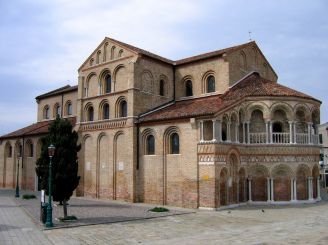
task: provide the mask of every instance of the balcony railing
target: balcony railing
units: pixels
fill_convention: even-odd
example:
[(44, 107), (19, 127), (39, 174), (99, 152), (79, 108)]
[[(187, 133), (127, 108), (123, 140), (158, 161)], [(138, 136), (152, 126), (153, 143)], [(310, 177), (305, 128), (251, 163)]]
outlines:
[(286, 144), (290, 143), (290, 134), (288, 133), (272, 133), (272, 143), (282, 144)]
[(297, 134), (296, 135), (296, 143), (299, 144), (308, 144), (308, 134), (306, 133), (299, 133)]
[(267, 143), (266, 142), (267, 138), (266, 133), (251, 133), (249, 134), (250, 138), (250, 143), (255, 144)]

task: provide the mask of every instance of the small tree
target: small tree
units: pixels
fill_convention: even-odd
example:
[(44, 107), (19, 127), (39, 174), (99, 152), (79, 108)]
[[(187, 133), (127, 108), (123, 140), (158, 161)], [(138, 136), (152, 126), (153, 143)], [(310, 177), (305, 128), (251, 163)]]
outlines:
[(78, 138), (77, 132), (73, 131), (71, 123), (66, 119), (62, 119), (57, 116), (56, 120), (49, 126), (49, 134), (41, 139), (42, 144), (40, 157), (37, 161), (36, 166), (36, 172), (41, 182), (40, 181), (41, 188), (45, 190), (48, 196), (49, 159), (48, 152), (48, 145), (53, 144), (56, 148), (52, 161), (53, 192), (53, 200), (58, 201), (63, 203), (64, 218), (67, 218), (67, 202), (70, 198), (78, 185), (80, 177), (78, 175), (78, 159), (77, 154), (81, 147), (81, 146), (77, 144)]

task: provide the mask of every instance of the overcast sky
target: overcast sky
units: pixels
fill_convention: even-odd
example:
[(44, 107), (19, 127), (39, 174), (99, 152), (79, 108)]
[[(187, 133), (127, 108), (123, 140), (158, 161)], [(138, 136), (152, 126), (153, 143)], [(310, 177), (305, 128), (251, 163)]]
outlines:
[(42, 0), (17, 0), (13, 1), (0, 1), (0, 84), (0, 135), (4, 134), (35, 122), (37, 105), (34, 98), (38, 95), (67, 84), (77, 85), (77, 69), (104, 38), (108, 36), (150, 51), (170, 59), (178, 59), (243, 43), (249, 41), (249, 32), (279, 76), (279, 83), (306, 93), (322, 101), (321, 123), (328, 121), (328, 87), (326, 83), (326, 76), (328, 60), (328, 1), (322, 0), (303, 1), (289, 0), (273, 0), (269, 1), (259, 0), (197, 0), (152, 0), (81, 0), (77, 1), (67, 0), (46, 1)]

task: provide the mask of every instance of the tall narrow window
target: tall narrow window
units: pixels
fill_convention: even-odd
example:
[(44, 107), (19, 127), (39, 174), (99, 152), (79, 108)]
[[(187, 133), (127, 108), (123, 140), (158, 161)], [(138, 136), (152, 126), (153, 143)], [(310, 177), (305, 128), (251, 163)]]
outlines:
[(120, 105), (120, 113), (121, 111), (120, 116), (121, 117), (127, 117), (127, 102), (124, 100), (123, 100)]
[(105, 103), (107, 104), (104, 104), (103, 109), (103, 119), (109, 119), (109, 104)]
[(48, 106), (47, 105), (44, 109), (44, 119), (49, 119), (50, 115), (50, 111)]
[(179, 135), (177, 133), (173, 133), (170, 138), (170, 144), (171, 152), (169, 153), (174, 154), (179, 154)]
[(8, 151), (8, 157), (11, 158), (12, 156), (12, 146), (9, 146)]
[(154, 155), (155, 153), (155, 139), (153, 135), (149, 135), (147, 138), (146, 143), (147, 144), (146, 153), (148, 155)]
[(56, 112), (55, 117), (59, 116), (60, 118), (61, 114), (61, 108), (58, 104), (55, 108), (55, 114)]
[(165, 81), (164, 80), (160, 80), (160, 89), (159, 94), (160, 96), (164, 96), (165, 94)]
[(111, 93), (111, 76), (109, 75), (108, 74), (105, 78), (105, 93)]
[(23, 149), (22, 145), (19, 145), (19, 156), (22, 157), (23, 155)]
[(92, 106), (91, 105), (88, 109), (88, 121), (93, 121), (94, 119), (94, 110)]
[(27, 156), (32, 157), (33, 157), (34, 152), (34, 148), (33, 143), (29, 143), (28, 148), (29, 146), (29, 155)]
[(118, 54), (119, 59), (121, 56), (122, 58), (123, 52), (123, 50), (121, 49)]
[(214, 75), (213, 77), (212, 75), (208, 77), (207, 80), (207, 93), (215, 92), (215, 80)]
[(72, 115), (72, 104), (69, 102), (67, 105), (67, 115)]
[(186, 86), (185, 90), (186, 88), (186, 93), (185, 91), (186, 96), (193, 96), (193, 91), (192, 82), (191, 80), (187, 80), (186, 83), (185, 87)]

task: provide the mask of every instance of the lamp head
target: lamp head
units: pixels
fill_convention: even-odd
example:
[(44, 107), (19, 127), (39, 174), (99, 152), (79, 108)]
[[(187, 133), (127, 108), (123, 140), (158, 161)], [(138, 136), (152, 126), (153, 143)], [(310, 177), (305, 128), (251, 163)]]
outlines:
[(55, 152), (55, 147), (52, 143), (48, 148), (48, 153), (49, 157), (53, 157)]

